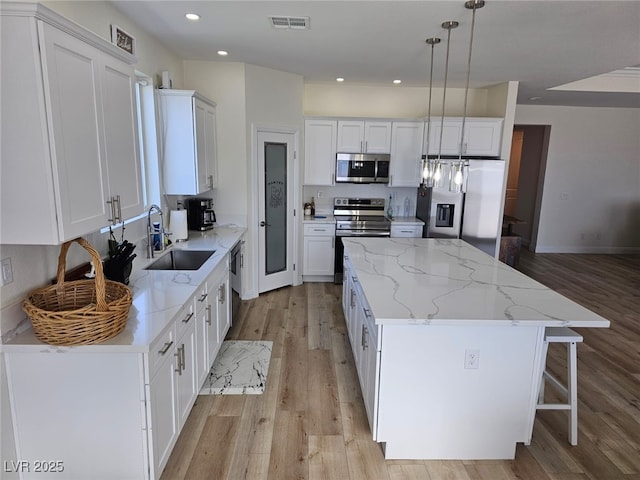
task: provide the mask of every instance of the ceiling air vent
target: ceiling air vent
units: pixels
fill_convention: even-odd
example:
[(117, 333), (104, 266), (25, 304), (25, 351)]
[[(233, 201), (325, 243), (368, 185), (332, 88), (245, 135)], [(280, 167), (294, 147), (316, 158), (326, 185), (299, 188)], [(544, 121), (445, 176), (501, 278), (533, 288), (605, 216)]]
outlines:
[(270, 23), (273, 28), (284, 29), (300, 29), (302, 30), (310, 28), (310, 21), (309, 17), (301, 17), (279, 16), (270, 16), (269, 19)]

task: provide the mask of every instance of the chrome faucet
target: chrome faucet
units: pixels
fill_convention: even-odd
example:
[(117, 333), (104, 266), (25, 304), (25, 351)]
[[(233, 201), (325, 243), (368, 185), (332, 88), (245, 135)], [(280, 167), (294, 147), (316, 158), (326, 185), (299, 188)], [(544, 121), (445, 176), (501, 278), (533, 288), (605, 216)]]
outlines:
[[(165, 237), (163, 217), (163, 213), (161, 209), (158, 205), (154, 204), (148, 209), (147, 222), (147, 258), (154, 258), (154, 253), (155, 247), (153, 239), (153, 235), (159, 233), (160, 237), (160, 245), (159, 252), (164, 250)], [(160, 227), (160, 231), (158, 232), (153, 231), (151, 224), (151, 216), (154, 211), (158, 213), (161, 218)]]

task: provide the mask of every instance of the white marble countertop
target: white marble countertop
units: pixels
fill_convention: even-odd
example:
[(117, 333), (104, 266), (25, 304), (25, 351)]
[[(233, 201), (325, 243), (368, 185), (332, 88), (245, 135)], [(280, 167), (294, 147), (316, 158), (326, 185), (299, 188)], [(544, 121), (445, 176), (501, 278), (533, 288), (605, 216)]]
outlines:
[(453, 239), (395, 238), (344, 238), (345, 253), (358, 278), (377, 324), (490, 325), (561, 326), (584, 327), (609, 327), (609, 321), (528, 277), (461, 240)]
[(143, 270), (149, 264), (167, 252), (157, 252), (154, 259), (139, 258), (145, 255), (138, 255), (131, 274), (129, 286), (133, 294), (133, 301), (125, 329), (119, 335), (99, 344), (81, 346), (61, 347), (44, 344), (37, 339), (31, 327), (0, 347), (5, 352), (49, 351), (54, 352), (74, 351), (79, 353), (86, 352), (148, 352), (150, 346), (169, 326), (184, 305), (225, 256), (245, 233), (245, 227), (221, 226), (206, 232), (189, 231), (189, 241), (176, 243), (169, 249), (215, 250), (214, 254), (196, 271), (177, 271)]

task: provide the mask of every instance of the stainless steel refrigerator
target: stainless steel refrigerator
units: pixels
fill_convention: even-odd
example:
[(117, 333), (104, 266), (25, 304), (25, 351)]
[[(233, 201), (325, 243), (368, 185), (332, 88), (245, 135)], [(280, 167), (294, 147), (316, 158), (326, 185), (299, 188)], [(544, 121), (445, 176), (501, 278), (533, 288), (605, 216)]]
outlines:
[(482, 250), (492, 256), (496, 255), (497, 245), (502, 223), (502, 199), (504, 188), (505, 162), (500, 159), (464, 159), (464, 179), (462, 192), (451, 192), (449, 188), (449, 178), (451, 164), (460, 160), (442, 160), (443, 168), (443, 181), (439, 187), (419, 188), (416, 203), (416, 217), (425, 222), (423, 237), (436, 238), (460, 238)]

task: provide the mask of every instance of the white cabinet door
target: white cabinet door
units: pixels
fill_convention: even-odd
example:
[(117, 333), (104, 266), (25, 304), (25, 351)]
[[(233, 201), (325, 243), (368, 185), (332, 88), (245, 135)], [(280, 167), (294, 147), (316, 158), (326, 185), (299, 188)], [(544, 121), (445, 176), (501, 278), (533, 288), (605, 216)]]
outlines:
[[(461, 119), (449, 119), (445, 118), (443, 123), (441, 120), (432, 120), (429, 134), (428, 145), (428, 155), (458, 155), (460, 150), (460, 143), (462, 132), (462, 124)], [(442, 134), (442, 148), (440, 151), (440, 138)]]
[[(59, 222), (59, 239), (65, 241), (98, 230), (106, 225), (110, 207), (106, 203), (109, 197), (108, 173), (106, 169), (104, 143), (102, 139), (103, 126), (100, 84), (100, 52), (84, 42), (47, 24), (40, 23), (45, 94), (50, 109), (48, 113), (52, 130), (50, 140), (52, 159), (54, 167), (54, 186), (58, 200), (57, 211)], [(35, 196), (39, 192), (29, 192)]]
[(319, 236), (304, 236), (304, 252), (303, 275), (334, 275), (335, 237)]
[(338, 133), (337, 152), (344, 153), (390, 153), (391, 145), (391, 122), (381, 121), (372, 121), (338, 120)]
[(196, 381), (196, 357), (195, 322), (191, 322), (191, 326), (187, 330), (178, 342), (175, 353), (178, 362), (177, 369), (176, 385), (178, 412), (178, 427), (180, 430), (186, 421), (197, 395), (199, 391), (199, 386)]
[(363, 396), (366, 412), (374, 441), (377, 437), (377, 408), (378, 374), (378, 365), (377, 336), (372, 329), (377, 327), (370, 322), (365, 321), (363, 335), (363, 347), (361, 363), (363, 382)]
[(364, 150), (362, 151), (369, 153), (390, 153), (391, 149), (391, 122), (378, 122), (366, 121), (365, 124)]
[(195, 356), (196, 362), (195, 366), (196, 374), (196, 382), (199, 389), (202, 386), (207, 377), (210, 368), (208, 350), (208, 340), (210, 312), (208, 289), (207, 281), (205, 282), (194, 300), (196, 304), (195, 309), (196, 313), (195, 326), (195, 331), (196, 347)]
[(205, 185), (210, 189), (218, 187), (218, 168), (217, 157), (216, 128), (216, 110), (214, 106), (206, 104), (205, 112), (205, 132), (206, 172), (206, 181)]
[(231, 323), (231, 313), (229, 279), (229, 271), (225, 270), (223, 277), (217, 288), (218, 295), (217, 298), (217, 319), (218, 337), (220, 344), (223, 342), (230, 327)]
[(135, 90), (135, 76), (132, 68), (123, 62), (105, 55), (102, 65), (102, 106), (104, 118), (105, 150), (110, 197), (116, 197), (117, 221), (119, 222), (136, 216), (144, 212), (144, 205), (138, 147)]
[(337, 152), (344, 153), (359, 153), (364, 152), (364, 139), (365, 133), (363, 121), (338, 120), (338, 129)]
[(174, 344), (172, 349), (167, 350), (163, 355), (165, 359), (149, 384), (149, 406), (151, 414), (151, 429), (154, 469), (157, 478), (167, 462), (178, 435), (178, 412), (176, 392), (176, 373), (178, 359), (175, 354), (176, 348)]
[(304, 185), (333, 185), (335, 177), (336, 143), (337, 129), (337, 121), (333, 120), (316, 120), (310, 119), (305, 121), (305, 162)]
[(215, 131), (215, 103), (192, 90), (178, 90), (165, 89), (157, 91), (159, 102), (162, 128), (161, 141), (164, 157), (164, 183), (167, 194), (182, 195), (196, 195), (209, 190), (217, 183), (217, 173)]
[(503, 119), (477, 119), (471, 118), (466, 120), (465, 127), (465, 140), (463, 144), (463, 153), (467, 155), (495, 157), (500, 155), (501, 148), (502, 130)]
[(420, 182), (420, 170), (422, 150), (424, 126), (424, 122), (393, 122), (392, 127), (390, 169), (390, 177), (389, 186), (400, 187), (417, 187)]

